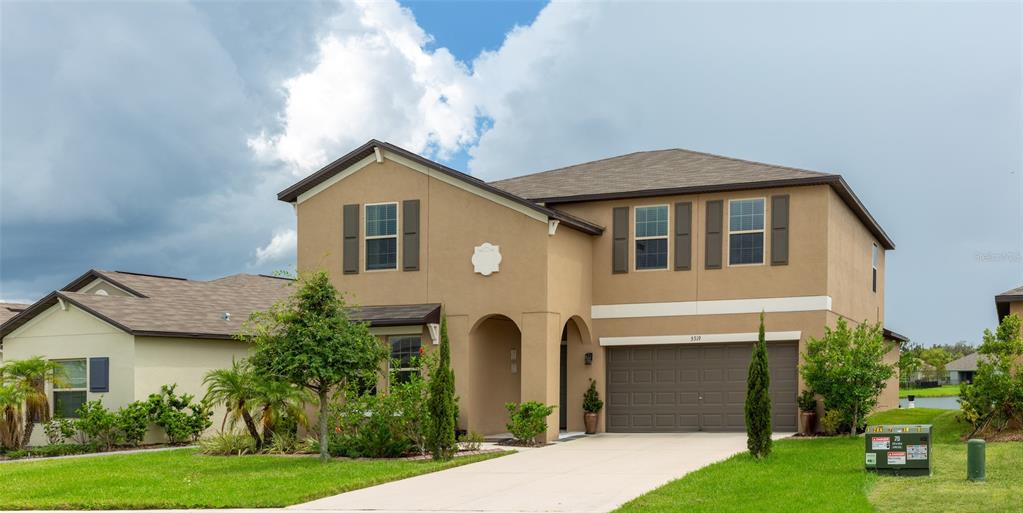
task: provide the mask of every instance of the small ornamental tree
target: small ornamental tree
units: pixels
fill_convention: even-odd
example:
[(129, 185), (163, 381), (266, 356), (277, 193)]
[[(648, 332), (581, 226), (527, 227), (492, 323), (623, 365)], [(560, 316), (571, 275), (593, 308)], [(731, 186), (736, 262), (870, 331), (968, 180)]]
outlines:
[(769, 392), (770, 380), (769, 367), (765, 334), (764, 313), (760, 313), (760, 321), (758, 342), (754, 344), (751, 362), (748, 369), (747, 390), (744, 409), (747, 432), (747, 446), (752, 456), (757, 459), (765, 458), (770, 454), (772, 443), (771, 401)]
[(879, 395), (895, 372), (895, 364), (885, 364), (884, 358), (889, 349), (884, 341), (880, 324), (870, 324), (864, 321), (851, 330), (844, 318), (839, 318), (834, 329), (826, 326), (824, 335), (821, 339), (810, 338), (807, 344), (807, 351), (802, 356), (804, 361), (799, 370), (808, 387), (824, 397), (825, 409), (841, 411), (843, 424), (848, 426), (851, 435), (855, 435), (861, 421), (875, 406)]
[(323, 271), (300, 275), (294, 286), (298, 288), (290, 297), (274, 305), (266, 311), (253, 313), (240, 334), (241, 338), (255, 344), (255, 352), (249, 360), (256, 372), (268, 378), (280, 380), (311, 391), (319, 399), (319, 444), (321, 460), (329, 459), (328, 446), (329, 396), (337, 389), (348, 384), (371, 382), (387, 355), (386, 349), (370, 331), (367, 323), (351, 321), (348, 315), (349, 307)]
[(1023, 339), (1021, 339), (1021, 320), (1016, 314), (1005, 316), (996, 331), (985, 330), (982, 343), (978, 350), (980, 354), (972, 384), (961, 384), (960, 401), (963, 418), (973, 426), (972, 436), (980, 432), (992, 431), (997, 432), (1013, 426), (1023, 426), (1023, 348)]
[(429, 413), (428, 446), (434, 460), (450, 459), (457, 448), (455, 432), (457, 417), (457, 406), (455, 396), (454, 374), (450, 364), (450, 344), (447, 329), (446, 315), (441, 319), (440, 336), (439, 360), (436, 367), (428, 377), (429, 389), (428, 409)]

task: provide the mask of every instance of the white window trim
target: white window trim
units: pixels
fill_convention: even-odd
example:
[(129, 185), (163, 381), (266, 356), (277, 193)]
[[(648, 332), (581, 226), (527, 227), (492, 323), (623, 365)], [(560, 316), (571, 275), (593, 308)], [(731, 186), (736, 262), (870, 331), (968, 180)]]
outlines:
[(55, 394), (58, 392), (85, 392), (86, 401), (89, 401), (90, 366), (88, 357), (76, 357), (72, 358), (57, 358), (49, 360), (56, 363), (84, 360), (85, 364), (85, 387), (79, 387), (59, 388), (56, 386), (51, 386), (50, 403), (50, 414), (55, 416), (57, 403)]
[[(728, 260), (727, 267), (751, 267), (764, 266), (766, 262), (766, 254), (767, 244), (766, 231), (768, 220), (768, 210), (766, 197), (751, 197), (747, 198), (737, 198), (727, 200), (728, 207), (725, 219), (728, 225), (728, 228), (725, 245), (725, 253)], [(758, 200), (763, 200), (764, 210), (764, 223), (762, 229), (756, 230), (742, 230), (732, 231), (730, 225), (732, 202)], [(749, 234), (751, 233), (761, 233), (763, 236), (761, 259), (761, 263), (731, 264), (730, 239), (731, 234)]]
[[(671, 222), (672, 213), (670, 205), (666, 204), (651, 204), (647, 205), (637, 205), (633, 207), (632, 218), (632, 246), (630, 249), (632, 254), (633, 272), (651, 272), (666, 271), (670, 269), (672, 247), (670, 234), (672, 229)], [(652, 208), (655, 207), (665, 207), (667, 212), (666, 227), (666, 234), (663, 236), (650, 236), (638, 237), (636, 228), (637, 218), (636, 212), (642, 208)], [(655, 240), (658, 239), (665, 239), (667, 253), (665, 267), (661, 268), (638, 268), (638, 261), (636, 249), (636, 241), (647, 240)]]
[[(388, 202), (368, 203), (363, 206), (363, 239), (362, 256), (364, 271), (369, 273), (380, 272), (393, 272), (398, 270), (401, 257), (400, 241), (398, 235), (401, 231), (401, 215), (399, 202)], [(393, 268), (381, 269), (368, 269), (368, 245), (366, 241), (387, 238), (394, 238), (396, 250), (395, 265)], [(395, 205), (395, 235), (368, 236), (368, 208), (372, 206), (378, 206), (381, 205)]]

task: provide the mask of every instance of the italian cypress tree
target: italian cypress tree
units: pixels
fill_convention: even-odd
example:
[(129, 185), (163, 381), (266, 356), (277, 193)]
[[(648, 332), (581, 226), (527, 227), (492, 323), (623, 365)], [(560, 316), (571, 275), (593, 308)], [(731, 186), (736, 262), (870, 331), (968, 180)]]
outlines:
[(428, 410), (430, 415), (428, 447), (434, 460), (450, 459), (453, 455), (456, 447), (456, 440), (455, 436), (457, 408), (455, 401), (455, 393), (454, 376), (450, 363), (450, 344), (447, 331), (446, 316), (441, 318), (440, 337), (440, 355), (437, 367), (429, 378), (429, 389)]
[(745, 402), (745, 422), (748, 436), (747, 445), (750, 452), (755, 458), (760, 459), (768, 456), (770, 452), (772, 443), (771, 402), (769, 391), (770, 379), (767, 350), (765, 337), (764, 312), (760, 316), (760, 322), (758, 342), (754, 345), (751, 363), (748, 370), (747, 391)]

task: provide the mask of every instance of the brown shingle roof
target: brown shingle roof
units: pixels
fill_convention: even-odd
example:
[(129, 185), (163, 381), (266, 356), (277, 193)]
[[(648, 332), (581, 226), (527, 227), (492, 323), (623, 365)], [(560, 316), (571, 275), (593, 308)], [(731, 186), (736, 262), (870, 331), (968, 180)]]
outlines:
[(987, 357), (974, 352), (947, 363), (945, 367), (947, 371), (976, 371), (977, 369), (978, 360), (983, 357), (985, 361)]
[(804, 185), (830, 185), (886, 249), (894, 249), (894, 243), (858, 199), (840, 175), (749, 161), (682, 149), (666, 149), (639, 152), (492, 182), (491, 185), (515, 195), (552, 207), (558, 204), (616, 198), (648, 197), (660, 195), (711, 192)]
[(19, 303), (0, 303), (0, 324), (5, 322), (31, 305)]
[(759, 163), (681, 149), (666, 149), (654, 151), (644, 151), (492, 182), (491, 185), (534, 201), (562, 201), (571, 198), (697, 187), (720, 186), (833, 176), (825, 173)]
[[(207, 281), (109, 271), (92, 270), (74, 281), (62, 291), (56, 291), (26, 309), (24, 313), (0, 325), (0, 336), (4, 336), (60, 300), (66, 301), (127, 332), (140, 335), (215, 338), (233, 338), (252, 312), (266, 309), (290, 294), (292, 280), (260, 275), (238, 274)], [(364, 307), (353, 313), (352, 317), (376, 325), (421, 324), (439, 318), (439, 304)], [(98, 277), (131, 291), (135, 296), (101, 295), (78, 292), (78, 290)]]

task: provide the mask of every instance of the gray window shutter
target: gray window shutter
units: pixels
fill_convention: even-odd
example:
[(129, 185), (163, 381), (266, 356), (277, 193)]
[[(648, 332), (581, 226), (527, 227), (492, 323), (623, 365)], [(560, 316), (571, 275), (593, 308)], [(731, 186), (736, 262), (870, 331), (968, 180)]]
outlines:
[(420, 200), (407, 200), (402, 203), (403, 212), (402, 217), (403, 236), (402, 241), (402, 258), (404, 271), (419, 271), (419, 224)]
[(706, 202), (706, 228), (705, 269), (720, 269), (722, 265), (723, 231), (723, 200), (715, 200)]
[(95, 393), (102, 393), (109, 392), (109, 357), (96, 357), (94, 358), (89, 358), (89, 391)]
[(771, 265), (787, 265), (789, 256), (789, 195), (776, 195), (771, 197)]
[(628, 273), (629, 213), (629, 207), (616, 207), (613, 211), (613, 248), (612, 269), (613, 273)]
[(344, 274), (357, 274), (359, 271), (359, 212), (360, 206), (356, 203), (343, 206), (343, 261), (342, 265)]
[(692, 206), (691, 202), (680, 202), (675, 204), (675, 235), (674, 239), (675, 253), (674, 263), (676, 271), (687, 270), (691, 270), (691, 260), (692, 246), (691, 242)]

